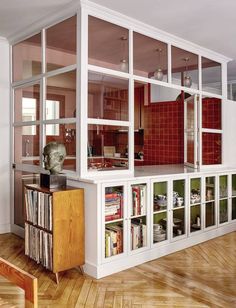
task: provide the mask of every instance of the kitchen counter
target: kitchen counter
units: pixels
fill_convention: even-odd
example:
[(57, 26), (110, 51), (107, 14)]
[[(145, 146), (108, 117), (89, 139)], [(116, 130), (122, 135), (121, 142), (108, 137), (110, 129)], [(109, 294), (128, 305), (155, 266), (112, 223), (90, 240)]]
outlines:
[(235, 171), (236, 170), (236, 166), (224, 166), (215, 168), (212, 166), (207, 169), (197, 170), (190, 168), (186, 167), (182, 164), (178, 164), (174, 165), (163, 165), (143, 166), (139, 166), (135, 167), (135, 171), (132, 175), (127, 169), (127, 173), (106, 175), (101, 171), (97, 171), (96, 175), (92, 174), (90, 178), (89, 174), (88, 177), (79, 179), (79, 180), (83, 182), (94, 183), (122, 181), (141, 179), (150, 179), (155, 178), (161, 176), (166, 176), (177, 175), (179, 176), (189, 174), (187, 175), (208, 174), (212, 174)]

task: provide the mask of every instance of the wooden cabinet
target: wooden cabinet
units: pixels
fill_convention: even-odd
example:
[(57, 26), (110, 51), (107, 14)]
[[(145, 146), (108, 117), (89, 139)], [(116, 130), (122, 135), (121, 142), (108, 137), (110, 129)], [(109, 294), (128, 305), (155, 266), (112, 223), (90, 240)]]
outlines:
[(80, 266), (81, 271), (85, 260), (84, 251), (84, 194), (83, 189), (73, 188), (68, 187), (64, 189), (50, 190), (33, 184), (25, 186), (25, 254), (56, 274), (56, 278), (58, 283), (58, 273), (65, 270), (75, 267)]

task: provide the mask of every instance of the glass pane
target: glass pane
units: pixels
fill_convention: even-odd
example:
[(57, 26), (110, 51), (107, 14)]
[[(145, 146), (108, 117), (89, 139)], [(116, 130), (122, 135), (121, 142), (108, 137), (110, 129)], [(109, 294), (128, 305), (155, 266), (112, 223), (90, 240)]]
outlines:
[(39, 175), (37, 174), (27, 172), (17, 171), (15, 169), (14, 174), (14, 224), (24, 227), (24, 185), (29, 184), (39, 184)]
[(175, 164), (184, 164), (184, 98), (190, 96), (188, 93), (162, 86), (147, 84), (139, 82), (135, 82), (134, 89), (134, 123), (136, 131), (135, 134), (135, 149), (136, 157), (143, 157), (143, 164), (148, 165)]
[(186, 109), (187, 113), (186, 118), (187, 123), (186, 128), (189, 130), (194, 130), (194, 97), (193, 97), (187, 101), (186, 105), (187, 111)]
[(122, 27), (116, 25), (94, 17), (89, 16), (88, 29), (88, 58), (89, 64), (100, 66), (108, 68), (125, 72), (128, 72), (129, 68), (129, 41), (128, 43), (129, 34), (128, 30)]
[(221, 129), (221, 99), (213, 98), (203, 98), (202, 101), (202, 126), (203, 128), (212, 129)]
[(199, 178), (193, 178), (195, 179), (191, 179), (190, 189), (191, 189), (190, 203), (192, 204), (196, 204), (201, 203), (201, 179)]
[(222, 147), (222, 143), (221, 138), (222, 140), (222, 136), (221, 134), (213, 133), (203, 133), (202, 136), (202, 164), (204, 165), (221, 164), (222, 162), (221, 151)]
[(105, 256), (106, 258), (123, 253), (123, 222), (120, 222), (116, 223), (112, 223), (106, 224), (105, 229)]
[(167, 206), (168, 202), (167, 197), (167, 182), (157, 182), (159, 183), (154, 183), (153, 188), (153, 211), (155, 212), (160, 211), (167, 210)]
[(47, 71), (50, 71), (56, 69), (74, 64), (76, 64), (76, 15), (70, 18), (51, 27), (46, 30), (46, 53)]
[(14, 127), (14, 159), (15, 163), (21, 163), (33, 165), (39, 165), (40, 155), (41, 155), (39, 147), (39, 125), (34, 125), (30, 126)]
[(18, 81), (29, 78), (42, 73), (41, 65), (41, 32), (25, 40), (18, 43), (12, 47), (13, 75), (13, 81)]
[(192, 205), (190, 208), (190, 213), (191, 221), (190, 232), (195, 232), (201, 229), (201, 205)]
[(198, 71), (198, 55), (192, 53), (182, 49), (172, 46), (171, 50), (172, 58), (172, 83), (190, 88), (197, 89), (199, 88)]
[(222, 90), (221, 71), (221, 64), (212, 60), (202, 57), (202, 90), (205, 91), (221, 95), (222, 94)]
[(66, 148), (66, 154), (67, 154), (63, 164), (63, 169), (75, 171), (76, 169), (76, 124), (47, 124), (46, 126), (45, 124), (46, 136), (46, 145), (50, 142), (55, 141), (64, 144)]
[(220, 223), (224, 223), (228, 221), (228, 200), (226, 199), (222, 200), (220, 200), (220, 207), (219, 212), (220, 210), (219, 217), (219, 221)]
[(146, 215), (147, 209), (147, 188), (146, 184), (140, 184), (138, 185), (132, 185), (131, 188), (132, 195), (132, 199), (131, 216), (135, 216)]
[(113, 126), (103, 125), (88, 125), (88, 148), (87, 146), (88, 154), (88, 170), (97, 170), (101, 171), (106, 170), (123, 170), (128, 169), (128, 127)]
[(167, 60), (167, 44), (149, 37), (143, 35), (138, 33), (134, 32), (133, 36), (134, 52), (134, 74), (145, 77), (149, 78), (153, 78), (160, 81), (167, 81), (167, 71), (168, 67)]
[(206, 177), (206, 181), (205, 186), (206, 184), (205, 191), (205, 200), (207, 201), (211, 201), (215, 199), (215, 177)]
[(146, 216), (142, 216), (144, 217), (136, 218), (132, 218), (131, 221), (131, 242), (130, 246), (131, 250), (133, 250), (147, 246), (147, 231)]
[(187, 133), (187, 163), (194, 164), (195, 160), (194, 159), (194, 133)]
[(113, 220), (122, 219), (123, 217), (123, 207), (124, 191), (123, 186), (118, 186), (116, 187), (107, 187), (105, 190), (105, 221), (109, 221)]
[(173, 237), (176, 237), (185, 234), (185, 212), (184, 208), (179, 208), (181, 209), (177, 209), (173, 210)]
[(62, 74), (56, 75), (52, 77), (47, 78), (46, 99), (46, 114), (45, 116), (47, 120), (51, 119), (66, 118), (71, 118), (76, 116), (76, 69)]
[(129, 94), (128, 89), (129, 85), (129, 81), (125, 79), (110, 77), (112, 76), (102, 74), (89, 72), (88, 93), (88, 118), (100, 118), (104, 119), (115, 120), (128, 121), (129, 117), (128, 100)]
[(156, 243), (161, 242), (167, 239), (167, 211), (156, 214), (153, 215), (153, 243)]
[(232, 196), (236, 196), (236, 174), (233, 174), (232, 177)]
[(180, 207), (185, 205), (185, 180), (174, 180), (173, 183), (173, 207)]
[(228, 197), (228, 176), (226, 175), (222, 176), (220, 176), (219, 186), (220, 184), (219, 190), (219, 194), (220, 198), (224, 198)]
[(205, 227), (209, 227), (215, 225), (215, 204), (214, 202), (210, 202), (205, 204), (205, 208), (206, 214), (205, 212), (206, 218), (205, 216), (206, 221), (205, 222)]
[(34, 121), (39, 120), (39, 116), (40, 94), (40, 86), (41, 85), (37, 84), (36, 85), (30, 86), (23, 88), (19, 88), (14, 90), (14, 121), (17, 122)]
[(232, 220), (235, 220), (236, 218), (236, 198), (232, 198)]

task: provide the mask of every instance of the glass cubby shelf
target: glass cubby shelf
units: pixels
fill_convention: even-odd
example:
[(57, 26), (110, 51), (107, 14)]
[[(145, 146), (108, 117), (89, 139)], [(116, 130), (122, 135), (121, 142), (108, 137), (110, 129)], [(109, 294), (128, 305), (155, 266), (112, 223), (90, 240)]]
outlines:
[(214, 226), (216, 224), (215, 217), (215, 178), (214, 176), (210, 176), (205, 178), (205, 226), (206, 228)]
[(135, 250), (147, 246), (147, 220), (146, 216), (147, 212), (147, 184), (133, 184), (135, 185), (131, 185), (131, 192), (132, 196), (131, 201), (132, 199), (131, 206), (131, 210), (130, 214), (131, 218), (130, 231), (130, 248), (131, 250)]
[(226, 175), (222, 175), (220, 176), (219, 177), (219, 223), (222, 224), (228, 222), (228, 176)]
[(172, 238), (186, 234), (185, 229), (185, 180), (183, 179), (173, 180), (173, 190), (172, 211)]
[(168, 183), (169, 182), (166, 181), (162, 182), (157, 182), (153, 184), (153, 243), (156, 243), (164, 241), (167, 239), (167, 235), (168, 217), (167, 213), (168, 199)]
[(201, 219), (201, 178), (192, 178), (190, 181), (190, 232), (192, 233), (201, 230), (202, 226)]

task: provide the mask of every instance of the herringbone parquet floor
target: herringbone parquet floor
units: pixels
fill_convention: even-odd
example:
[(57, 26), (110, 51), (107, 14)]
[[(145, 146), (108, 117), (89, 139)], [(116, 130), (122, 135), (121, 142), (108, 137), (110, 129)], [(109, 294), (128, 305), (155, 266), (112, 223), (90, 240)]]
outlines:
[[(127, 307), (138, 308), (161, 307), (169, 308), (174, 307), (186, 308), (203, 307), (211, 307), (236, 308), (236, 231), (229, 234), (181, 251), (99, 280), (86, 276), (81, 276), (77, 270), (72, 270), (62, 273), (59, 286), (53, 282), (54, 276), (24, 256), (24, 245), (23, 240), (12, 234), (0, 235), (0, 256), (8, 260), (14, 264), (37, 277), (39, 285), (39, 307), (51, 307), (62, 308), (85, 307), (89, 308), (94, 307)], [(24, 307), (24, 295), (22, 291), (4, 279), (0, 277), (0, 307)]]

